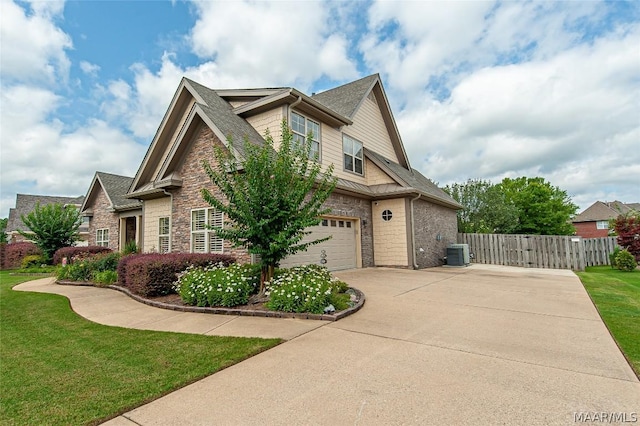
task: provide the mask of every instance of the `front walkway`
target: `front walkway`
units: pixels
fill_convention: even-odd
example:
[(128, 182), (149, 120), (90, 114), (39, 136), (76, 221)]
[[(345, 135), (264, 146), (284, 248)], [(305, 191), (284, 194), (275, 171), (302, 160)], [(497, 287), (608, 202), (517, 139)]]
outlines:
[[(473, 424), (572, 424), (585, 413), (622, 413), (628, 421), (640, 411), (640, 383), (610, 336), (577, 277), (570, 271), (513, 268), (476, 265), (466, 268), (436, 268), (423, 271), (384, 269), (352, 270), (336, 274), (365, 293), (367, 301), (362, 310), (338, 322), (320, 324), (285, 343), (112, 420), (108, 425), (261, 424)], [(275, 319), (290, 326), (307, 321)], [(248, 327), (237, 335), (255, 335)], [(73, 309), (81, 310), (71, 294)], [(140, 304), (140, 309), (155, 309)]]

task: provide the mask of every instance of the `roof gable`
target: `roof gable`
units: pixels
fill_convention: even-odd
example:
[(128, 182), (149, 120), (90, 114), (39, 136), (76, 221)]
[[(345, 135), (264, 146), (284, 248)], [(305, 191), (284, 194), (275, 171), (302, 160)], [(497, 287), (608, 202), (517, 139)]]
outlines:
[(607, 202), (596, 201), (596, 202), (579, 214), (575, 216), (572, 222), (576, 223), (579, 222), (583, 222), (600, 221), (614, 219), (620, 215), (624, 215), (634, 209), (630, 206), (619, 201)]
[(373, 93), (392, 144), (393, 151), (395, 152), (400, 165), (410, 169), (410, 164), (386, 95), (379, 74), (374, 74), (369, 76), (324, 92), (313, 95), (313, 99), (340, 113), (351, 119), (355, 117), (358, 111), (370, 93)]
[(126, 198), (125, 197), (133, 181), (133, 178), (124, 176), (101, 172), (96, 172), (88, 191), (80, 211), (86, 211), (94, 200), (101, 187), (107, 198), (111, 208), (116, 211), (135, 209), (141, 207), (140, 202)]

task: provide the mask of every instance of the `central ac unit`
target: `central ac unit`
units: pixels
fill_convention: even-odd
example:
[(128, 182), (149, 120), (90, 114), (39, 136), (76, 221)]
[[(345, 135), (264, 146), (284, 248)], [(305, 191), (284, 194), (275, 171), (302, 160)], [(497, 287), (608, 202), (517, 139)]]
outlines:
[(447, 249), (447, 265), (454, 266), (466, 266), (470, 264), (469, 248), (468, 244), (450, 244)]

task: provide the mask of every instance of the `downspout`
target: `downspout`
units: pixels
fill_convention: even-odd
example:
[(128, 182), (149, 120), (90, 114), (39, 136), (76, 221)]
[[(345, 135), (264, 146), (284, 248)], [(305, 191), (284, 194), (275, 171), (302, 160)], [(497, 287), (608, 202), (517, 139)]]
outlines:
[[(287, 113), (287, 121), (289, 124), (289, 112), (295, 107), (302, 102), (302, 97), (298, 95), (298, 99), (291, 104), (289, 105)], [(289, 126), (290, 128), (290, 125)]]
[(415, 232), (414, 209), (414, 201), (416, 201), (422, 196), (419, 193), (415, 198), (411, 199), (410, 203), (411, 213), (411, 233), (412, 243), (413, 265), (414, 269), (418, 269), (419, 267), (416, 260), (417, 256), (416, 251), (415, 236)]
[[(173, 217), (173, 196), (170, 192), (169, 194), (165, 189), (163, 189), (163, 193), (168, 196), (170, 197), (170, 204), (171, 210), (170, 208), (169, 235), (169, 244), (168, 253), (171, 253), (172, 249), (172, 239)], [(191, 243), (189, 243), (190, 249), (191, 252)]]

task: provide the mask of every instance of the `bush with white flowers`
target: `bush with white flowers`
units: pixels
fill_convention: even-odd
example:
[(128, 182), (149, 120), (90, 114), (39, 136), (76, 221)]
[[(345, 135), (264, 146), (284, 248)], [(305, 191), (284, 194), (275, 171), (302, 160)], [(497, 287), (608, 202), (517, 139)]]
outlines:
[(310, 265), (278, 270), (271, 282), (266, 283), (266, 291), (269, 296), (267, 307), (271, 310), (287, 312), (301, 312), (322, 314), (329, 305), (335, 305), (336, 310), (346, 309), (349, 296), (344, 294), (348, 287), (345, 283), (332, 276), (326, 268), (316, 265)]
[(204, 267), (191, 267), (179, 275), (179, 279), (175, 284), (175, 290), (181, 297), (185, 304), (200, 306), (215, 306), (232, 307), (246, 304), (251, 294), (255, 293), (260, 281), (260, 268), (255, 265), (247, 265), (233, 264), (227, 267), (222, 264)]

